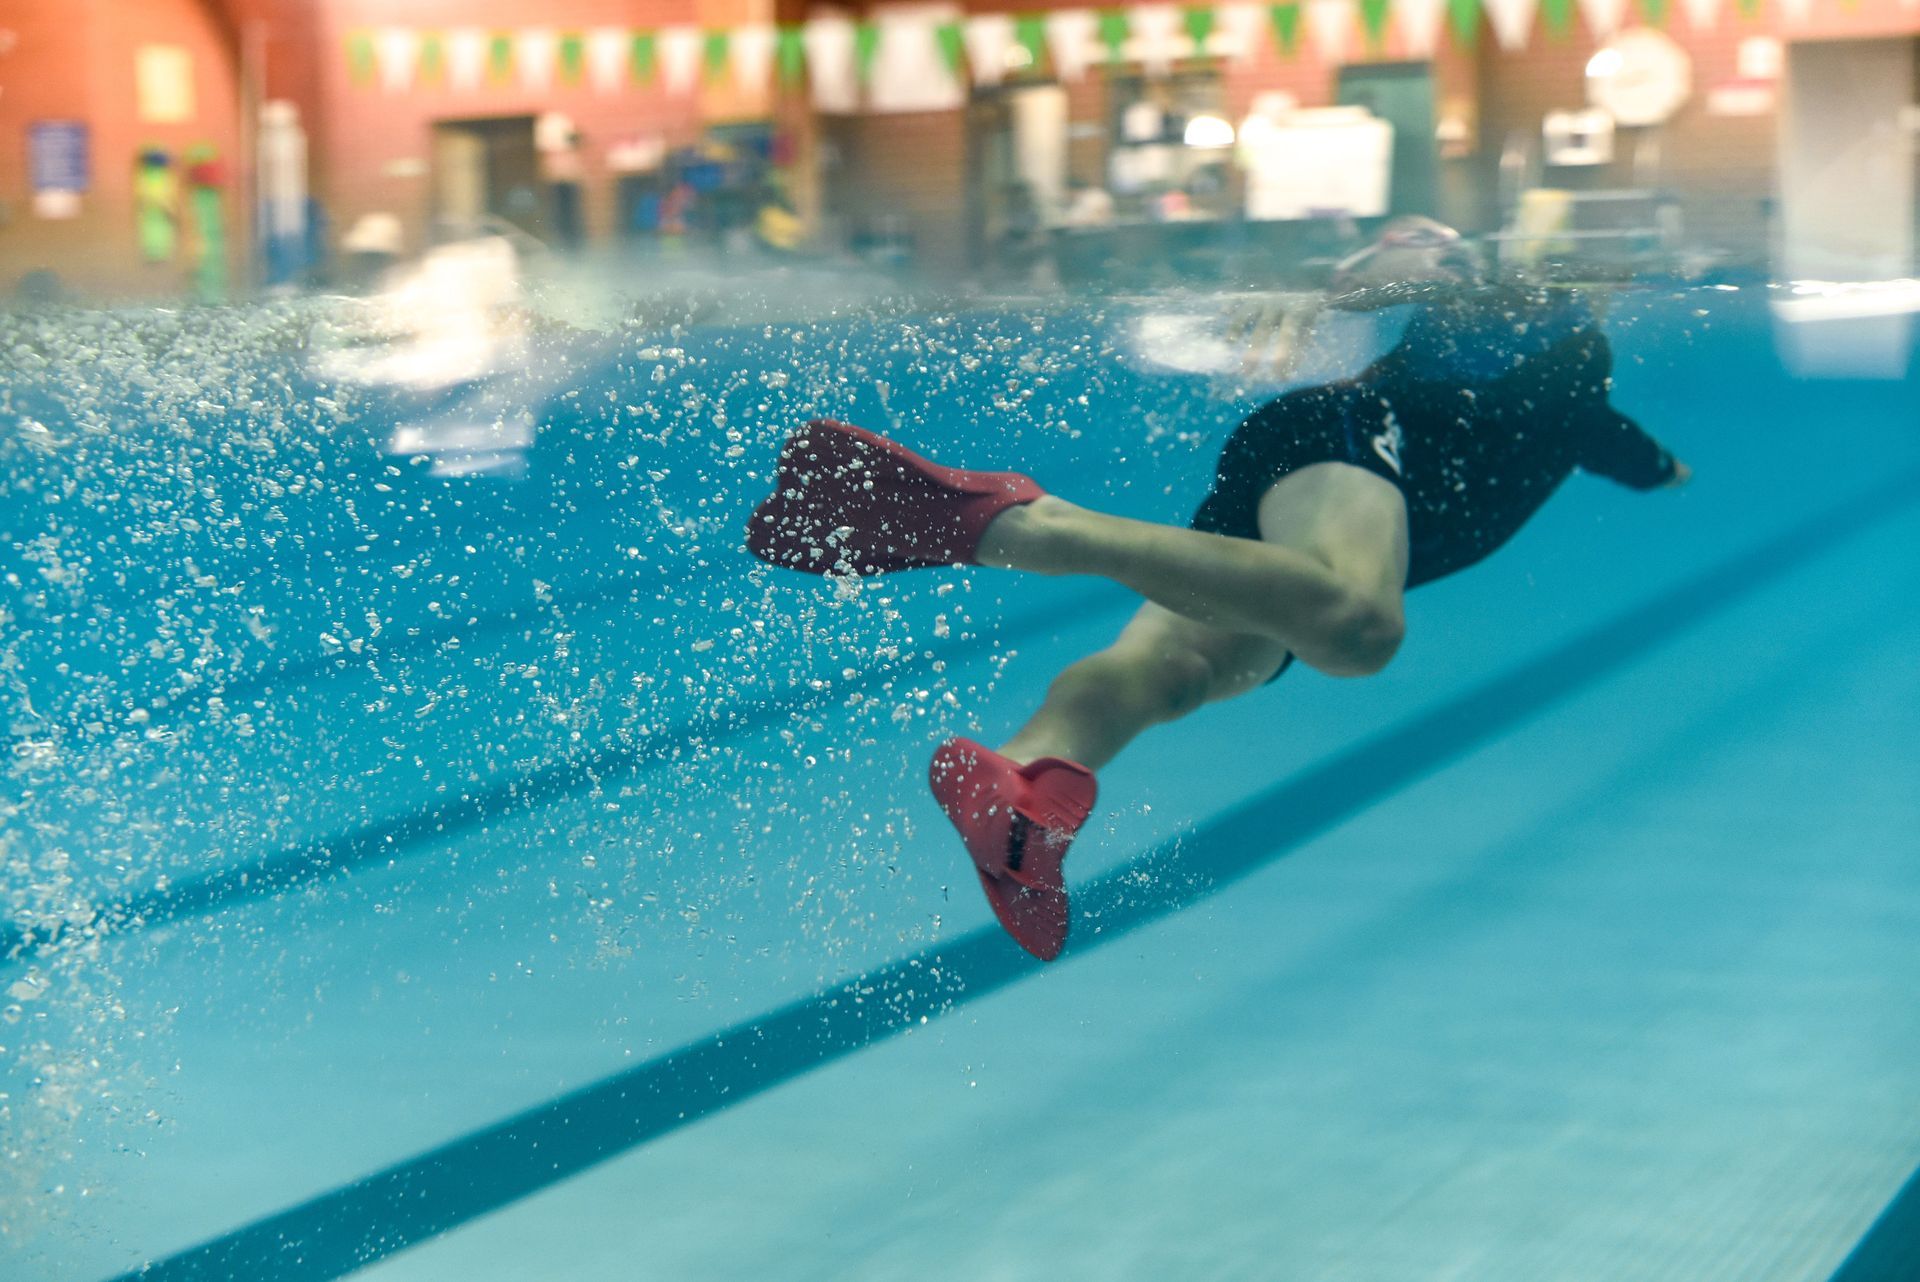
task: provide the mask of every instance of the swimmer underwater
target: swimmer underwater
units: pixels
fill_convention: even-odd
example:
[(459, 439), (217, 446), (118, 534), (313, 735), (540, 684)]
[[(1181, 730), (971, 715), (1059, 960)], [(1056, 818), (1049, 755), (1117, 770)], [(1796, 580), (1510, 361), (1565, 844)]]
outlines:
[(1594, 315), (1572, 291), (1486, 283), (1477, 257), (1454, 230), (1426, 218), (1396, 219), (1376, 242), (1340, 264), (1331, 307), (1413, 306), (1400, 342), (1356, 377), (1288, 392), (1248, 416), (1225, 443), (1210, 492), (1185, 528), (1105, 515), (1051, 495), (1025, 474), (942, 468), (880, 435), (820, 419), (791, 434), (779, 457), (775, 492), (750, 517), (746, 546), (772, 565), (820, 575), (974, 564), (1047, 575), (1100, 575), (1147, 598), (1111, 646), (1071, 664), (1054, 679), (1040, 708), (997, 750), (957, 737), (936, 749), (929, 774), (936, 799), (963, 839), (996, 917), (1019, 944), (1044, 961), (1059, 956), (1071, 922), (1062, 858), (1096, 802), (1095, 773), (1145, 729), (1263, 687), (1296, 659), (1333, 676), (1370, 676), (1391, 661), (1404, 636), (1403, 592), (1473, 565), (1510, 539), (1577, 468), (1641, 491), (1684, 484), (1690, 470), (1608, 402), (1612, 353)]

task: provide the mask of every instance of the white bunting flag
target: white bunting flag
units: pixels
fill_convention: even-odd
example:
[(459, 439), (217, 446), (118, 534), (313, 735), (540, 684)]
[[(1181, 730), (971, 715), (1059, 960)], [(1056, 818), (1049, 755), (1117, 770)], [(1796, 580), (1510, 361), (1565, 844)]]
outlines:
[(972, 80), (975, 84), (991, 86), (1001, 83), (1007, 69), (1008, 55), (1015, 41), (1013, 18), (1002, 13), (971, 17), (964, 25), (963, 38)]
[(657, 52), (663, 88), (670, 94), (689, 94), (698, 87), (704, 47), (704, 35), (698, 27), (687, 25), (676, 25), (661, 29), (657, 38)]
[(412, 29), (388, 28), (377, 32), (373, 39), (374, 52), (380, 84), (386, 93), (403, 93), (412, 87), (418, 67), (420, 38)]
[(1617, 32), (1622, 25), (1628, 0), (1578, 0), (1580, 10), (1591, 34), (1598, 40), (1604, 42)]
[(1538, 0), (1482, 0), (1483, 6), (1500, 47), (1505, 50), (1512, 51), (1523, 49), (1529, 40), (1537, 11)]
[(826, 113), (849, 114), (857, 110), (859, 103), (858, 72), (855, 51), (855, 27), (845, 16), (831, 15), (810, 19), (802, 30), (812, 102), (816, 108)]
[(446, 71), (449, 88), (463, 92), (476, 90), (481, 85), (486, 65), (488, 38), (484, 31), (472, 28), (464, 28), (449, 32), (446, 43)]
[(954, 110), (965, 104), (966, 90), (960, 78), (947, 63), (938, 41), (937, 26), (959, 18), (959, 10), (946, 6), (915, 6), (908, 8), (875, 10), (878, 39), (868, 89), (868, 109), (877, 112), (918, 112)]
[(1410, 54), (1416, 58), (1426, 58), (1434, 53), (1439, 44), (1447, 8), (1447, 0), (1395, 0), (1394, 7), (1395, 20)]
[(1351, 46), (1356, 17), (1353, 0), (1307, 0), (1304, 14), (1313, 46), (1323, 61), (1337, 66), (1344, 63)]
[(584, 56), (588, 82), (596, 93), (605, 94), (617, 92), (624, 85), (631, 45), (631, 36), (625, 28), (603, 27), (588, 31), (584, 44)]
[(1266, 7), (1255, 3), (1228, 3), (1216, 11), (1216, 26), (1213, 42), (1219, 46), (1219, 51), (1236, 62), (1245, 63), (1254, 59), (1259, 53), (1269, 21)]
[(1050, 12), (1044, 20), (1048, 49), (1056, 76), (1062, 81), (1070, 83), (1079, 81), (1103, 52), (1098, 39), (1098, 17), (1093, 11), (1085, 9), (1067, 9)]
[(1804, 25), (1809, 19), (1813, 0), (1780, 0), (1780, 10), (1787, 21), (1794, 25)]
[(1711, 31), (1717, 24), (1722, 0), (1683, 0), (1683, 7), (1691, 27), (1695, 31)]
[(1136, 5), (1126, 11), (1133, 35), (1130, 45), (1132, 53), (1150, 73), (1163, 74), (1170, 70), (1172, 63), (1191, 49), (1191, 40), (1184, 34), (1181, 10), (1173, 4), (1156, 4)]
[(773, 61), (776, 48), (776, 31), (772, 25), (752, 25), (732, 31), (729, 52), (734, 84), (745, 92), (758, 92), (765, 90), (772, 82)]
[(527, 30), (519, 33), (515, 42), (515, 60), (523, 87), (536, 92), (543, 92), (551, 87), (554, 76), (557, 39), (550, 30)]

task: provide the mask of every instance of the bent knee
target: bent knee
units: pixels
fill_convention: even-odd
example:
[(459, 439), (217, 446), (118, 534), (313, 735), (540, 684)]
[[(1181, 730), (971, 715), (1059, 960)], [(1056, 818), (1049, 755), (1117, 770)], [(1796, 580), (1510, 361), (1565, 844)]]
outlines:
[(1335, 676), (1364, 676), (1376, 674), (1385, 668), (1400, 648), (1405, 636), (1404, 611), (1398, 598), (1358, 595), (1342, 606), (1327, 632), (1328, 651), (1324, 661), (1315, 665), (1323, 671)]

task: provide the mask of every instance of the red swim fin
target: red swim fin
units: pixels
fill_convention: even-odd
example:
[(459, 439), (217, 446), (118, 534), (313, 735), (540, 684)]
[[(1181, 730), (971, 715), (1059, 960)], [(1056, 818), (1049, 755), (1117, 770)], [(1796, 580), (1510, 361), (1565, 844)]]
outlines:
[(940, 746), (933, 758), (929, 779), (936, 799), (962, 837), (996, 917), (1018, 944), (1043, 961), (1057, 958), (1069, 933), (1070, 911), (1061, 864), (1072, 839), (1090, 814), (1098, 791), (1093, 774), (1080, 764), (1058, 758), (1041, 758), (1023, 766), (971, 740), (955, 738)]
[(790, 435), (779, 457), (774, 493), (753, 512), (745, 541), (751, 553), (772, 564), (814, 574), (852, 571), (863, 575), (905, 569), (971, 563), (988, 524), (1006, 507), (1033, 501), (1046, 493), (1034, 480), (1019, 473), (967, 471), (936, 465), (893, 441), (851, 425), (821, 419)]

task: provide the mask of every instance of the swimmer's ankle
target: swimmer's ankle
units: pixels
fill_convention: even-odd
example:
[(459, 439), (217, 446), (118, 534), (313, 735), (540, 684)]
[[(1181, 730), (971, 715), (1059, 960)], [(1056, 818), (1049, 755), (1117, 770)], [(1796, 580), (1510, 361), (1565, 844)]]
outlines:
[(1009, 507), (994, 517), (983, 533), (975, 553), (975, 560), (980, 564), (997, 568), (1043, 569), (1044, 557), (1036, 565), (1036, 556), (1064, 515), (1072, 510), (1072, 505), (1052, 495), (1044, 495), (1032, 501)]

